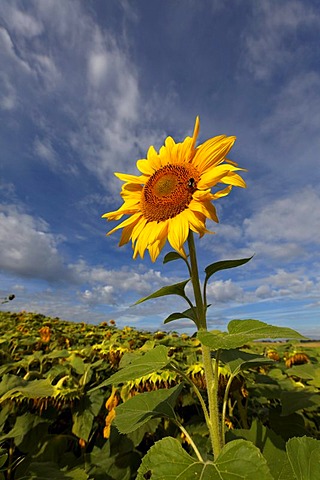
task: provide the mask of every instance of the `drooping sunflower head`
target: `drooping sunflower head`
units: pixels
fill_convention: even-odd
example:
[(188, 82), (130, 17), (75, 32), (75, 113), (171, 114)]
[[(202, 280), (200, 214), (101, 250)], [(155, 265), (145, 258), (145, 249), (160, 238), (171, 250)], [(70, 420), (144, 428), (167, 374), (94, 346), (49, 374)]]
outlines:
[[(119, 229), (123, 228), (119, 246), (128, 243), (131, 239), (134, 252), (133, 256), (135, 259), (139, 253), (142, 259), (147, 249), (153, 262), (155, 261), (167, 240), (178, 253), (185, 257), (184, 245), (186, 241), (190, 230), (202, 236), (206, 233), (211, 233), (206, 228), (206, 218), (218, 222), (215, 207), (211, 202), (230, 193), (232, 186), (246, 187), (245, 183), (241, 176), (236, 172), (243, 169), (238, 167), (236, 163), (229, 161), (226, 157), (235, 141), (235, 137), (222, 135), (211, 138), (199, 146), (195, 146), (199, 130), (199, 117), (197, 117), (192, 137), (187, 137), (182, 143), (176, 143), (171, 137), (167, 137), (164, 144), (157, 153), (152, 145), (148, 151), (146, 159), (137, 160), (137, 168), (141, 172), (140, 176), (115, 173), (118, 178), (124, 182), (121, 193), (123, 204), (118, 210), (104, 214), (103, 217), (109, 220), (118, 220), (125, 215), (130, 215), (107, 234), (109, 235)], [(210, 189), (219, 183), (227, 185), (223, 190), (212, 193)]]

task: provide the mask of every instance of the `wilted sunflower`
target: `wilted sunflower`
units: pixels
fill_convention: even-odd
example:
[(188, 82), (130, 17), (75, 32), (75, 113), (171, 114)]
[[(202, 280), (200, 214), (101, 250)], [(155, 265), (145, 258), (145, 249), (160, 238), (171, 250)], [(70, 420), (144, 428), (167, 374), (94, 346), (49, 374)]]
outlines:
[[(138, 176), (119, 173), (114, 174), (124, 182), (121, 193), (124, 203), (118, 210), (102, 215), (109, 220), (118, 220), (125, 215), (130, 216), (110, 231), (108, 235), (123, 227), (122, 234), (119, 245), (122, 246), (131, 240), (134, 251), (133, 258), (137, 258), (138, 253), (142, 259), (147, 248), (152, 261), (156, 260), (167, 239), (173, 248), (181, 255), (186, 257), (183, 245), (187, 239), (190, 229), (201, 236), (209, 232), (206, 228), (206, 218), (218, 222), (215, 208), (211, 202), (228, 194), (233, 186), (246, 187), (244, 180), (235, 172), (242, 169), (226, 158), (235, 141), (235, 137), (222, 135), (209, 139), (197, 147), (195, 146), (200, 127), (199, 118), (197, 116), (192, 137), (188, 137), (181, 143), (177, 143), (169, 136), (165, 141), (165, 145), (160, 148), (158, 154), (152, 145), (147, 152), (147, 159), (141, 159), (137, 161), (137, 167), (142, 174)], [(229, 185), (222, 190), (212, 193), (210, 189), (218, 183)]]

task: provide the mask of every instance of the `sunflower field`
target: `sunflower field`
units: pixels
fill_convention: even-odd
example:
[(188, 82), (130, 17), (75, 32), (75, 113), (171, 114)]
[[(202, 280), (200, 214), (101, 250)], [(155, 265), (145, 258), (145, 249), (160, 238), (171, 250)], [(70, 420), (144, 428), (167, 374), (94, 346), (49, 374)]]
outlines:
[[(183, 478), (197, 478), (197, 459), (189, 442), (194, 442), (203, 459), (208, 462), (209, 438), (198, 397), (190, 386), (190, 379), (205, 396), (205, 386), (199, 338), (173, 332), (142, 332), (130, 327), (118, 329), (112, 320), (96, 325), (69, 322), (26, 312), (16, 313), (0, 313), (0, 379), (0, 478), (7, 480), (31, 479), (126, 480), (137, 478), (169, 478), (165, 464), (178, 443), (180, 450), (179, 465), (194, 473), (190, 477), (187, 473)], [(218, 396), (225, 428), (224, 434), (226, 443), (222, 456), (217, 459), (218, 478), (208, 469), (203, 478), (231, 479), (224, 465), (228, 464), (228, 456), (243, 461), (240, 446), (250, 443), (261, 452), (260, 476), (255, 472), (240, 474), (239, 478), (315, 480), (320, 477), (320, 394), (320, 348), (312, 343), (295, 341), (290, 343), (249, 342), (241, 347), (222, 351), (219, 360)], [(152, 448), (158, 442), (164, 443), (163, 455), (157, 455), (158, 469), (153, 469)]]

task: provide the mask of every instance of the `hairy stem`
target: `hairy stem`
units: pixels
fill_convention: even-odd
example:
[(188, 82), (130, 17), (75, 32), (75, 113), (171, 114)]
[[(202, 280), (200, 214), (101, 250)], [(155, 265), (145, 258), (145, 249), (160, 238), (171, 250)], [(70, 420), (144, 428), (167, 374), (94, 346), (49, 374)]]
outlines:
[[(220, 425), (218, 403), (218, 357), (216, 360), (215, 372), (214, 373), (211, 355), (210, 348), (202, 344), (202, 353), (206, 382), (207, 388), (209, 417), (210, 421), (208, 426), (214, 455), (215, 459), (219, 454), (221, 450), (221, 440)], [(199, 276), (193, 232), (190, 230), (188, 238), (189, 253), (190, 257), (191, 276), (198, 318), (198, 330), (207, 330), (206, 313), (206, 307), (202, 296)]]
[(197, 447), (189, 433), (187, 431), (179, 421), (175, 419), (171, 419), (179, 428), (185, 436), (192, 447), (197, 457), (200, 462), (204, 462), (204, 461)]
[(224, 394), (222, 412), (222, 417), (221, 422), (222, 430), (221, 435), (222, 433), (222, 443), (224, 446), (225, 442), (225, 425), (226, 411), (228, 400), (229, 393), (232, 382), (235, 376), (231, 375), (230, 376), (227, 383)]

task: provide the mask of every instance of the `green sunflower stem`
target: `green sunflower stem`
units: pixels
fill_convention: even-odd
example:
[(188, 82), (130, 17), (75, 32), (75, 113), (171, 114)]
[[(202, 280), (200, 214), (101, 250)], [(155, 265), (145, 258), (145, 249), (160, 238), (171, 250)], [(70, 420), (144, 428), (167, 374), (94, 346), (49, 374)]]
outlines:
[[(222, 447), (221, 430), (218, 403), (218, 358), (216, 359), (215, 370), (213, 368), (213, 364), (209, 347), (202, 345), (202, 354), (206, 381), (208, 400), (209, 421), (207, 422), (214, 455), (216, 459), (220, 452)], [(202, 297), (195, 246), (193, 234), (190, 230), (188, 238), (188, 247), (189, 247), (191, 279), (193, 287), (194, 294), (197, 312), (197, 322), (198, 330), (203, 330), (207, 331), (206, 312), (206, 306)]]
[(193, 233), (190, 229), (188, 237), (188, 243), (190, 259), (190, 267), (191, 279), (194, 293), (197, 312), (198, 321), (197, 325), (199, 330), (207, 330), (206, 318), (205, 307), (202, 296), (200, 283), (196, 253), (195, 245)]

